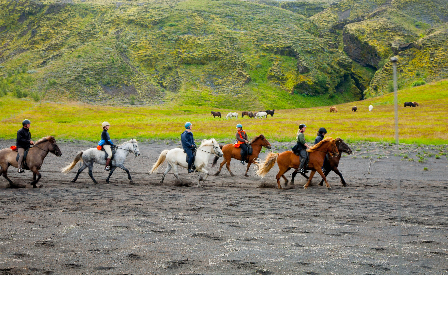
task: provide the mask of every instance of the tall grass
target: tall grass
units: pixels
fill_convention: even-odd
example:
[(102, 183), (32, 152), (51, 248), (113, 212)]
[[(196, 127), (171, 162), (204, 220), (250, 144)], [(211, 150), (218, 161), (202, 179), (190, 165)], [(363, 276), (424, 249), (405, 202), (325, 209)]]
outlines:
[[(109, 132), (114, 139), (178, 139), (187, 121), (192, 122), (196, 139), (213, 137), (221, 141), (228, 141), (234, 138), (236, 124), (241, 122), (250, 137), (263, 133), (270, 141), (294, 141), (299, 123), (305, 123), (307, 127), (306, 137), (308, 141), (313, 140), (319, 127), (325, 127), (328, 131), (328, 136), (339, 137), (349, 141), (394, 141), (394, 120), (393, 93), (383, 96), (362, 101), (337, 105), (338, 113), (329, 113), (329, 107), (317, 107), (276, 110), (274, 116), (267, 119), (241, 119), (241, 112), (237, 120), (224, 120), (226, 114), (232, 110), (221, 110), (223, 119), (212, 118), (210, 111), (218, 109), (207, 106), (172, 105), (168, 107), (148, 106), (142, 107), (132, 106), (112, 107), (73, 103), (35, 102), (31, 99), (19, 99), (8, 95), (0, 98), (0, 139), (14, 139), (17, 131), (21, 126), (21, 121), (26, 118), (32, 120), (31, 129), (34, 138), (51, 135), (59, 139), (99, 140), (102, 121), (109, 121), (112, 126)], [(399, 91), (399, 113), (400, 141), (404, 143), (439, 144), (448, 144), (448, 80)], [(416, 101), (421, 105), (415, 108), (403, 107), (404, 101)], [(353, 105), (358, 106), (358, 112), (350, 112)], [(367, 110), (371, 103), (375, 107), (371, 113)]]

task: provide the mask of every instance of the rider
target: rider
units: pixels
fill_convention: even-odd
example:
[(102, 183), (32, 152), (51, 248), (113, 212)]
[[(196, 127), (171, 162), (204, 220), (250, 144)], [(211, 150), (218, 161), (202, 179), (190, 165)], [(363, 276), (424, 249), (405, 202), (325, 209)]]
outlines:
[(248, 150), (249, 141), (246, 139), (248, 139), (247, 135), (245, 131), (243, 131), (243, 128), (241, 124), (237, 124), (236, 126), (237, 130), (236, 137), (237, 143), (234, 147), (241, 148), (241, 162), (243, 165), (245, 164), (247, 159), (246, 158)]
[(314, 144), (316, 144), (323, 140), (327, 132), (325, 128), (321, 127), (318, 132)]
[(19, 156), (18, 163), (18, 173), (24, 173), (24, 170), (22, 168), (22, 163), (25, 151), (29, 149), (30, 145), (34, 145), (34, 143), (31, 139), (31, 134), (29, 130), (31, 122), (27, 119), (25, 119), (22, 123), (23, 126), (17, 133), (16, 148), (17, 146)]
[(111, 140), (108, 131), (109, 127), (110, 129), (110, 124), (106, 121), (102, 123), (103, 130), (101, 136), (101, 140), (98, 144), (99, 146), (103, 146), (104, 149), (107, 154), (106, 164), (105, 166), (105, 170), (108, 171), (110, 170), (111, 166), (112, 153), (111, 146), (115, 146)]
[(306, 130), (306, 125), (304, 124), (300, 124), (299, 127), (298, 135), (297, 140), (297, 145), (299, 153), (300, 159), (299, 173), (305, 173), (305, 164), (307, 156), (307, 154), (306, 149), (311, 147), (305, 142), (305, 138), (304, 133)]
[(185, 130), (181, 135), (181, 141), (184, 151), (187, 155), (188, 161), (188, 174), (193, 172), (197, 169), (194, 165), (195, 156), (196, 150), (196, 144), (195, 144), (193, 135), (192, 130), (192, 123), (190, 122), (186, 122), (185, 126)]

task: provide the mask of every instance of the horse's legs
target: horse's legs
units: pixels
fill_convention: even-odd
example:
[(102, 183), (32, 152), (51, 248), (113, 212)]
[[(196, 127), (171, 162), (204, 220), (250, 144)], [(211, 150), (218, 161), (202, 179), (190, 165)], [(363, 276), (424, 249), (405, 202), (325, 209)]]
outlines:
[[(235, 175), (231, 172), (230, 167), (231, 158), (227, 159), (229, 160), (226, 159), (225, 164), (226, 162), (226, 167), (229, 172), (231, 176), (233, 176)], [(224, 161), (223, 162), (224, 164)]]
[(111, 176), (117, 167), (118, 166), (112, 166), (110, 170), (109, 174), (106, 180), (106, 183), (109, 183), (109, 180)]
[(217, 176), (221, 173), (220, 172), (226, 161), (225, 157), (223, 161), (222, 161), (218, 170), (215, 174), (215, 176)]
[(170, 164), (168, 163), (167, 167), (164, 173), (163, 174), (162, 179), (160, 183), (163, 183), (164, 181), (165, 176), (166, 176), (171, 169), (172, 168)]
[(249, 170), (250, 165), (251, 167), (252, 162), (250, 159), (248, 165), (247, 163), (247, 168), (245, 173), (244, 176), (248, 177), (248, 174), (247, 174)]
[(76, 181), (78, 178), (80, 174), (84, 169), (88, 167), (86, 163), (84, 162), (82, 166), (79, 168), (77, 173), (75, 177), (71, 182), (74, 182), (72, 183), (76, 182)]
[(174, 174), (178, 181), (179, 180), (180, 182), (180, 178), (179, 177), (177, 165), (173, 165)]
[[(34, 167), (30, 170), (33, 172), (33, 182), (31, 182), (31, 185), (33, 185), (33, 188), (37, 188), (37, 184), (39, 181), (41, 177), (41, 175), (36, 167)], [(36, 177), (37, 175), (37, 179), (36, 181)]]
[(331, 187), (328, 182), (326, 178), (326, 177), (322, 171), (322, 170), (319, 166), (316, 170), (321, 176), (323, 178), (328, 189), (331, 189)]
[[(324, 173), (326, 177), (327, 175), (328, 177), (328, 175), (331, 171), (332, 170), (328, 170)], [(319, 184), (319, 186), (323, 186), (324, 180), (322, 179)]]
[(291, 168), (292, 167), (288, 167), (287, 169), (281, 177), (285, 180), (285, 186), (287, 186), (289, 181), (288, 180), (285, 176), (284, 174), (290, 170)]
[(93, 176), (93, 163), (91, 163), (93, 162), (89, 163), (88, 167), (89, 171), (88, 173), (91, 178), (95, 184), (99, 184), (98, 183)]
[(316, 171), (314, 170), (313, 170), (310, 175), (307, 182), (304, 186), (304, 189), (307, 189), (310, 184), (313, 177)]
[[(289, 171), (289, 167), (283, 167), (279, 166), (280, 169), (277, 175), (276, 176), (278, 187), (280, 189), (282, 189), (280, 182), (280, 178), (282, 177), (287, 181), (288, 181), (285, 176), (284, 178), (284, 174), (288, 169)], [(287, 185), (287, 184), (288, 183), (284, 184)]]
[(134, 183), (130, 174), (129, 170), (122, 164), (118, 164), (117, 167), (121, 168), (123, 170), (127, 173), (128, 177), (129, 181), (130, 179), (130, 184), (134, 184)]
[(342, 175), (336, 166), (334, 169), (333, 167), (333, 171), (340, 177), (341, 181), (341, 182), (345, 188), (347, 185), (347, 184), (344, 179)]
[(8, 178), (7, 173), (7, 169), (4, 169), (3, 167), (3, 173), (2, 173), (4, 178), (8, 181), (11, 187), (16, 186), (14, 182)]

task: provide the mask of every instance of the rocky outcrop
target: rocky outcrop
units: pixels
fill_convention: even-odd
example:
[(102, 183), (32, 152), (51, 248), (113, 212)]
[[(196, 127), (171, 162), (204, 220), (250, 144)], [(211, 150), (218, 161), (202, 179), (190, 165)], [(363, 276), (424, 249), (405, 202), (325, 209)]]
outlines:
[(377, 69), (380, 62), (381, 58), (375, 47), (369, 45), (366, 41), (362, 41), (356, 36), (348, 31), (348, 29), (344, 29), (343, 34), (344, 50), (351, 59), (362, 65)]

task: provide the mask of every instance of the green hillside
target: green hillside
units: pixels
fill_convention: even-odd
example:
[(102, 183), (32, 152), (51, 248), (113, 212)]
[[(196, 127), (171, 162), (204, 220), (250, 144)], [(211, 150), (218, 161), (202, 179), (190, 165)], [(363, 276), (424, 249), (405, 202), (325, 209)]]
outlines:
[(394, 54), (400, 55), (400, 87), (407, 87), (448, 77), (445, 53), (448, 43), (446, 37), (448, 16), (445, 0), (356, 0), (326, 1), (309, 0), (281, 2), (277, 1), (203, 0), (131, 0), (123, 1), (103, 0), (43, 1), (21, 0), (0, 0), (0, 96), (8, 93), (20, 97), (31, 97), (36, 100), (67, 101), (114, 105), (202, 106), (211, 108), (248, 109), (286, 108), (320, 106), (346, 102), (386, 93), (390, 90), (390, 64), (386, 61)]

